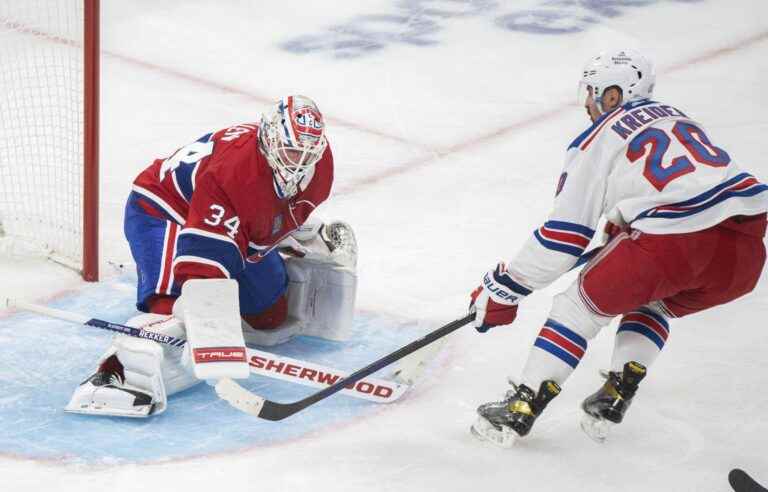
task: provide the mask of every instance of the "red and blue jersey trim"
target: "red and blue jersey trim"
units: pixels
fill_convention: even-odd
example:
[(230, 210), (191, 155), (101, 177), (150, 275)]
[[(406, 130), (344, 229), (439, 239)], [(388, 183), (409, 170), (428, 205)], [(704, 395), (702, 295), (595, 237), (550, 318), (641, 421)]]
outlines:
[(547, 221), (544, 225), (534, 232), (534, 235), (541, 245), (548, 249), (568, 254), (577, 257), (581, 256), (596, 232), (590, 228), (579, 224), (561, 221)]
[(541, 330), (534, 344), (534, 346), (547, 352), (558, 358), (573, 368), (577, 368), (576, 367), (584, 355), (588, 347), (587, 340), (565, 326), (552, 319), (548, 319)]
[(592, 142), (598, 135), (605, 128), (609, 121), (613, 120), (626, 112), (651, 104), (657, 103), (648, 99), (642, 99), (637, 101), (632, 101), (616, 108), (612, 111), (602, 114), (588, 129), (583, 132), (569, 145), (568, 150), (572, 148), (578, 148), (583, 151), (587, 149)]
[[(176, 223), (180, 225), (184, 225), (185, 219), (183, 215), (172, 207), (164, 200), (157, 195), (148, 190), (134, 184), (128, 199), (129, 203), (136, 204), (151, 215), (161, 217), (165, 219)], [(152, 208), (153, 214), (146, 210), (146, 205)]]
[(669, 325), (666, 319), (660, 315), (647, 308), (640, 308), (626, 314), (622, 319), (618, 328), (617, 333), (624, 332), (633, 332), (641, 335), (645, 337), (653, 343), (661, 350), (664, 346), (669, 335)]
[(751, 197), (764, 192), (768, 190), (768, 186), (760, 182), (753, 176), (748, 173), (742, 173), (703, 193), (684, 201), (652, 208), (639, 214), (633, 221), (648, 218), (656, 218), (675, 219), (690, 216), (704, 211), (729, 199), (739, 197)]
[(240, 250), (234, 240), (226, 236), (199, 229), (185, 228), (179, 234), (175, 269), (179, 263), (192, 264), (192, 270), (196, 269), (193, 264), (199, 264), (199, 267), (207, 271), (212, 265), (220, 270), (220, 277), (233, 278), (240, 274), (244, 268), (244, 262)]
[(585, 150), (589, 145), (605, 126), (609, 120), (618, 115), (624, 111), (623, 107), (618, 107), (612, 111), (601, 115), (593, 124), (572, 141), (567, 150), (574, 148), (578, 148), (581, 150)]

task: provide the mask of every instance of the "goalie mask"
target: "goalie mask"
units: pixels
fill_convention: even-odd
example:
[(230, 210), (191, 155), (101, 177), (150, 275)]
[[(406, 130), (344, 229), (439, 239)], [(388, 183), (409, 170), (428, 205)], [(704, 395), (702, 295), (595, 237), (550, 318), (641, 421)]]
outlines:
[(276, 192), (281, 199), (292, 197), (311, 180), (315, 165), (321, 158), (327, 145), (324, 120), (315, 103), (308, 97), (297, 95), (282, 98), (269, 113), (263, 116), (260, 123), (259, 144), (272, 170)]
[(582, 78), (579, 84), (577, 103), (583, 107), (590, 92), (601, 111), (605, 111), (602, 104), (602, 97), (605, 90), (616, 85), (622, 92), (622, 104), (632, 101), (651, 97), (655, 83), (655, 70), (651, 61), (638, 52), (630, 50), (619, 50), (610, 52), (603, 52), (589, 60), (583, 70)]

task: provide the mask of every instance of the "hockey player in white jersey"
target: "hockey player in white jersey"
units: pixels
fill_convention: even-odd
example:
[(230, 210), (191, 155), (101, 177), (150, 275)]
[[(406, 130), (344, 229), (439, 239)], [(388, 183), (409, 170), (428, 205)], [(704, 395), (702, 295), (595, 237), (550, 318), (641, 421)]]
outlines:
[(597, 441), (605, 440), (609, 426), (621, 422), (643, 377), (664, 346), (669, 334), (669, 319), (688, 315), (735, 299), (753, 290), (767, 257), (763, 243), (768, 205), (768, 187), (740, 167), (705, 131), (701, 124), (680, 109), (651, 99), (655, 81), (654, 68), (648, 59), (636, 52), (627, 50), (602, 53), (587, 62), (579, 88), (592, 124), (569, 145), (552, 212), (512, 260), (489, 271), (473, 294), (470, 310), (476, 312), (475, 326), (479, 332), (514, 322), (519, 304), (530, 292), (544, 287), (572, 268), (595, 237), (601, 219), (605, 220), (603, 249), (587, 263), (575, 283), (554, 298), (552, 309), (530, 352), (520, 379), (501, 401), (480, 405), (472, 433), (504, 447), (529, 433), (535, 421), (578, 365), (588, 347), (588, 341), (617, 316), (621, 316), (607, 380), (598, 391), (584, 400), (582, 428)]

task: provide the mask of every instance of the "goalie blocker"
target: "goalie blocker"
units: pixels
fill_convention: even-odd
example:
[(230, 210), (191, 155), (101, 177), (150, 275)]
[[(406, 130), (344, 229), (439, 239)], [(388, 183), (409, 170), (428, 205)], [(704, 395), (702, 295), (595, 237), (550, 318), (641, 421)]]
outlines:
[(275, 345), (286, 341), (297, 335), (306, 335), (338, 341), (348, 340), (351, 335), (357, 281), (356, 272), (357, 247), (352, 227), (339, 221), (329, 224), (306, 224), (278, 246), (291, 254), (286, 259), (289, 282), (287, 294), (288, 316), (285, 323), (273, 330), (254, 330), (241, 320), (237, 300), (237, 284), (234, 280), (218, 279), (190, 280), (184, 284), (182, 294), (174, 307), (174, 315), (144, 314), (134, 317), (125, 324), (178, 338), (189, 338), (185, 348), (159, 344), (153, 341), (117, 335), (109, 348), (100, 359), (95, 373), (78, 386), (65, 410), (69, 412), (95, 415), (141, 417), (162, 413), (167, 407), (167, 397), (191, 387), (202, 380), (248, 377), (249, 370), (245, 355), (245, 345)]

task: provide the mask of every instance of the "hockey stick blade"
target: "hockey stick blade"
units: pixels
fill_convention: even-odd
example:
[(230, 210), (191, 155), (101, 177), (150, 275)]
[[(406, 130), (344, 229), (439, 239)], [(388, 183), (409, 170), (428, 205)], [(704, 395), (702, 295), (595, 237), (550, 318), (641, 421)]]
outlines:
[(414, 385), (426, 369), (428, 365), (437, 355), (443, 348), (447, 342), (447, 338), (443, 338), (401, 359), (393, 368), (392, 372), (388, 373), (385, 379), (391, 379), (398, 383), (409, 387)]
[(220, 398), (226, 401), (235, 408), (243, 412), (251, 415), (258, 416), (262, 409), (266, 400), (252, 393), (228, 378), (223, 378), (218, 381), (214, 387), (215, 391)]
[(371, 374), (395, 362), (468, 324), (474, 320), (475, 312), (447, 324), (379, 359), (333, 384), (300, 400), (289, 403), (280, 403), (269, 400), (248, 391), (232, 380), (221, 380), (215, 387), (217, 394), (237, 409), (266, 420), (279, 421), (291, 416), (359, 381)]
[(743, 470), (739, 469), (732, 469), (728, 475), (728, 480), (735, 492), (768, 492), (768, 490), (759, 484)]

